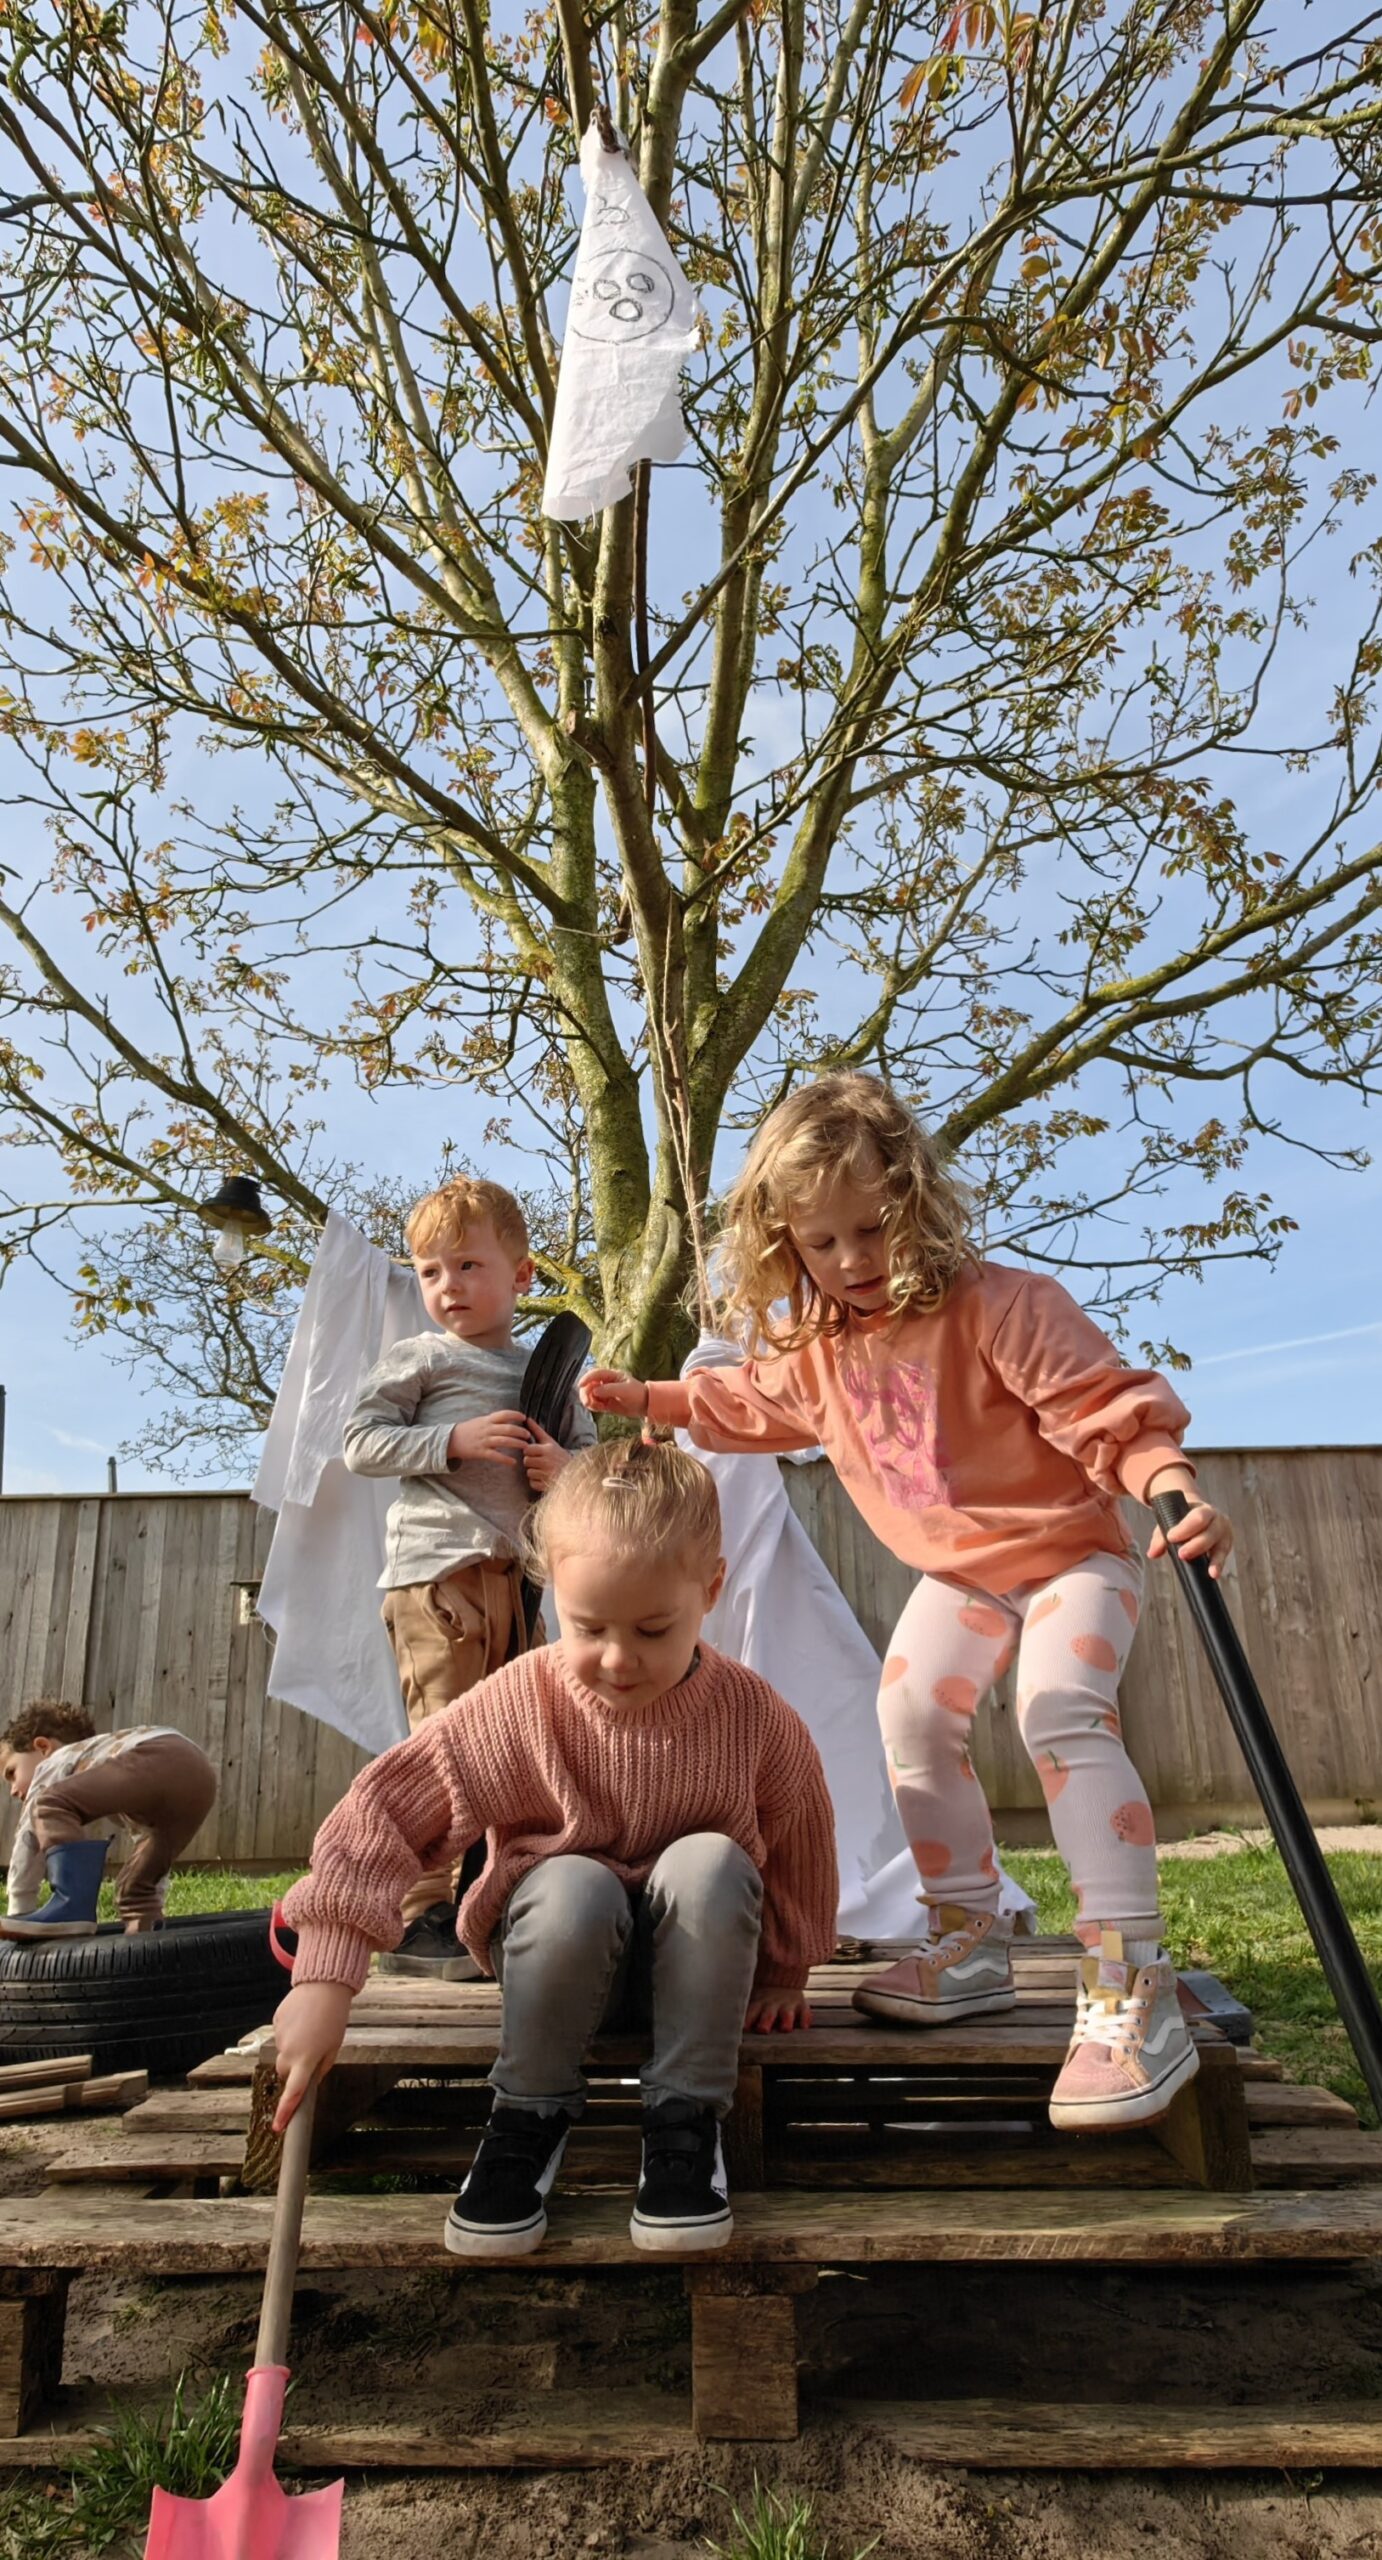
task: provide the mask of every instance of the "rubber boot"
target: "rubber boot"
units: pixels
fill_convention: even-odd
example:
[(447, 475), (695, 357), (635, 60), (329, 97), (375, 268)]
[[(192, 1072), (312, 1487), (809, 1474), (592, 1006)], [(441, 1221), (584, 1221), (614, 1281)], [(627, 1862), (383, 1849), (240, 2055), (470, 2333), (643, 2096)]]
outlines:
[(0, 1920), (0, 1935), (12, 1941), (39, 1941), (70, 1938), (96, 1934), (98, 1896), (109, 1847), (108, 1839), (80, 1839), (58, 1844), (46, 1853), (46, 1871), (51, 1890), (48, 1902), (31, 1913)]

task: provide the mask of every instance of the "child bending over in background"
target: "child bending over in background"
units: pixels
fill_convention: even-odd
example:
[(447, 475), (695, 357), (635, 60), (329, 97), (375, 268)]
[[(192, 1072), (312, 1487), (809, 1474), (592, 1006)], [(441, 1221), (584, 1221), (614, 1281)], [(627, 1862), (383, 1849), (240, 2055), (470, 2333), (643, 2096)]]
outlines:
[[(127, 1823), (140, 1837), (119, 1875), (116, 1904), (127, 1935), (159, 1926), (169, 1871), (211, 1810), (219, 1787), (215, 1767), (199, 1746), (174, 1729), (144, 1725), (100, 1734), (86, 1708), (47, 1700), (22, 1710), (0, 1737), (4, 1783), (24, 1808), (9, 1858), (7, 1919), (0, 1921), (0, 1936), (13, 1940), (47, 1940), (91, 1935), (97, 1927), (97, 1900), (110, 1840), (85, 1837), (87, 1826), (102, 1819)], [(51, 1898), (40, 1907), (37, 1895), (46, 1870)]]

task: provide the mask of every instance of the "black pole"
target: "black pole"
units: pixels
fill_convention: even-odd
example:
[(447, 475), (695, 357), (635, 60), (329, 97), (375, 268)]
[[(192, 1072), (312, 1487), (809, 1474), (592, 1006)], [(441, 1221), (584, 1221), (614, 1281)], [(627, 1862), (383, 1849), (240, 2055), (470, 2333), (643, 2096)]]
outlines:
[[(1186, 1563), (1172, 1546), (1170, 1553), (1231, 1722), (1373, 2103), (1382, 2116), (1382, 2003), (1351, 1926), (1220, 1589), (1203, 1558)], [(1163, 1532), (1169, 1532), (1191, 1506), (1175, 1491), (1155, 1498), (1151, 1506)]]

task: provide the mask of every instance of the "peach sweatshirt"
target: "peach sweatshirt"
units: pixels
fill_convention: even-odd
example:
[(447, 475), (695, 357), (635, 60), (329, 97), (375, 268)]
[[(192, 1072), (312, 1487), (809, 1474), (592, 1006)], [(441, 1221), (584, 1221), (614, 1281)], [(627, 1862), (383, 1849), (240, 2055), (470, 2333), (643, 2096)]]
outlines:
[(1132, 1542), (1117, 1505), (1120, 1492), (1141, 1500), (1152, 1477), (1166, 1465), (1186, 1463), (1178, 1442), (1190, 1416), (1162, 1376), (1124, 1367), (1114, 1346), (1057, 1282), (1023, 1271), (988, 1263), (967, 1269), (935, 1312), (860, 1318), (798, 1350), (649, 1386), (649, 1418), (685, 1429), (701, 1447), (721, 1451), (786, 1452), (822, 1445), (853, 1502), (883, 1543), (905, 1563), (996, 1595), (1049, 1578), (1096, 1552), (1129, 1554)]
[(487, 1971), (489, 1943), (512, 1887), (537, 1861), (563, 1853), (595, 1858), (631, 1887), (640, 1886), (671, 1841), (701, 1831), (722, 1832), (742, 1847), (763, 1875), (764, 1897), (756, 1986), (797, 1989), (833, 1953), (838, 1895), (833, 1816), (818, 1752), (798, 1714), (758, 1675), (705, 1645), (686, 1679), (644, 1708), (616, 1713), (569, 1674), (560, 1645), (524, 1653), (366, 1767), (317, 1833), (310, 1874), (291, 1889), (283, 1908), (299, 1937), (294, 1982), (325, 1980), (361, 1988), (373, 1950), (398, 1946), (404, 1892), (420, 1873), (449, 1866), (484, 1832), (488, 1863), (462, 1903), (461, 1934)]

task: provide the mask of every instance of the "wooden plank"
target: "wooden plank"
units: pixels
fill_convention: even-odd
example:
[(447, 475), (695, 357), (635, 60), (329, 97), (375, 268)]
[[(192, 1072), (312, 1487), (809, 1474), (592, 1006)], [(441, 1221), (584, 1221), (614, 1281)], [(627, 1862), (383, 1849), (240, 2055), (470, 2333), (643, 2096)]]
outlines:
[(120, 2128), (111, 2131), (102, 2143), (89, 2138), (73, 2149), (59, 2152), (46, 2161), (47, 2177), (56, 2184), (99, 2179), (112, 2185), (189, 2178), (233, 2177), (239, 2175), (245, 2151), (244, 2135), (199, 2133), (166, 2135), (133, 2135)]
[(694, 2432), (700, 2441), (788, 2441), (799, 2433), (795, 2300), (789, 2295), (753, 2293), (741, 2298), (692, 2288), (692, 2409)]
[[(851, 2011), (832, 2024), (804, 2032), (754, 2036), (745, 2056), (760, 2064), (827, 2064), (849, 2068), (883, 2065), (1012, 2063), (1059, 2070), (1068, 2046), (1068, 2031), (1060, 2026), (974, 2022), (925, 2032), (887, 2025)], [(433, 2069), (488, 2069), (497, 2051), (497, 2027), (463, 2021), (433, 2028), (357, 2024), (352, 2017), (336, 2068), (362, 2066), (424, 2073)], [(593, 2063), (615, 2071), (635, 2068), (648, 2054), (647, 2037), (622, 2036), (598, 2038), (590, 2051)], [(1220, 2041), (1212, 2028), (1193, 2029), (1198, 2044)], [(271, 2039), (261, 2050), (272, 2055)]]
[(733, 2107), (722, 2129), (725, 2163), (731, 2190), (761, 2189), (765, 2182), (763, 2070), (746, 2061), (740, 2066)]
[(7, 2065), (0, 2069), (0, 2097), (18, 2094), (46, 2086), (80, 2081), (91, 2077), (92, 2055), (76, 2054), (70, 2057)]
[(0, 2432), (7, 2436), (19, 2436), (33, 2423), (43, 2405), (55, 2396), (61, 2377), (67, 2292), (65, 2279), (40, 2292), (0, 2301)]
[(193, 2089), (242, 2087), (249, 2089), (253, 2082), (256, 2064), (256, 2051), (237, 2048), (208, 2058), (188, 2073), (188, 2087)]
[(1177, 2093), (1167, 2114), (1149, 2129), (1188, 2178), (1210, 2190), (1245, 2189), (1253, 2183), (1245, 2088), (1230, 2047), (1221, 2046), (1203, 2049), (1197, 2076)]
[(223, 2133), (246, 2130), (250, 2112), (250, 2089), (248, 2085), (158, 2091), (130, 2109), (123, 2122), (128, 2134), (169, 2134), (175, 2132)]
[(147, 2094), (147, 2073), (141, 2070), (82, 2081), (72, 2081), (0, 2098), (0, 2121), (51, 2118), (74, 2113), (115, 2111)]
[[(663, 2461), (694, 2452), (695, 2439), (683, 2404), (667, 2393), (621, 2390), (544, 2391), (477, 2424), (450, 2418), (434, 2431), (420, 2427), (412, 2414), (357, 2426), (299, 2423), (286, 2426), (275, 2449), (276, 2468), (313, 2471), (371, 2470), (572, 2469)], [(67, 2470), (108, 2431), (117, 2406), (107, 2393), (69, 2390), (64, 2394), (61, 2417), (40, 2429), (0, 2438), (0, 2467)]]
[[(874, 2195), (769, 2191), (736, 2199), (734, 2232), (721, 2262), (770, 2265), (1040, 2261), (1100, 2264), (1339, 2263), (1366, 2257), (1382, 2248), (1382, 2189), (1375, 2185), (1334, 2191), (1217, 2195), (1205, 2191), (1036, 2193), (908, 2191)], [(215, 2202), (127, 2200), (126, 2193), (75, 2187), (35, 2197), (0, 2198), (0, 2267), (140, 2271), (149, 2275), (251, 2273), (265, 2265), (273, 2204), (258, 2197)], [(307, 2201), (302, 2268), (448, 2268), (437, 2201), (424, 2197), (315, 2195)], [(648, 2264), (629, 2238), (627, 2197), (564, 2198), (558, 2193), (540, 2267)]]
[(1357, 2109), (1342, 2097), (1323, 2088), (1282, 2083), (1277, 2086), (1252, 2086), (1245, 2091), (1248, 2121), (1255, 2128), (1277, 2128), (1289, 2126), (1358, 2126)]
[(67, 1700), (78, 1702), (85, 1700), (102, 1515), (100, 1498), (80, 1500), (76, 1505), (75, 1533), (59, 1692)]
[(1309, 2188), (1376, 2182), (1382, 2178), (1382, 2133), (1333, 2127), (1301, 2129), (1262, 2131), (1252, 2137), (1252, 2155), (1255, 2181), (1259, 2186)]
[(1104, 2407), (1082, 2398), (1051, 2404), (999, 2399), (909, 2403), (845, 2400), (828, 2403), (821, 2412), (884, 2441), (898, 2454), (921, 2463), (984, 2469), (1136, 2470), (1233, 2469), (1302, 2470), (1376, 2467), (1382, 2460), (1382, 2417), (1375, 2403), (1336, 2409), (1297, 2405), (1206, 2407), (1202, 2404), (1124, 2401)]

